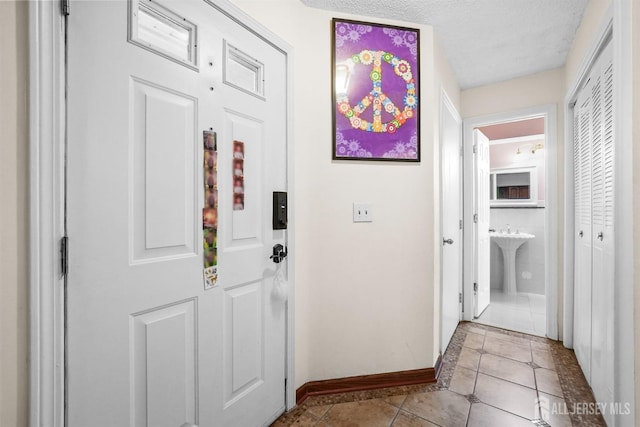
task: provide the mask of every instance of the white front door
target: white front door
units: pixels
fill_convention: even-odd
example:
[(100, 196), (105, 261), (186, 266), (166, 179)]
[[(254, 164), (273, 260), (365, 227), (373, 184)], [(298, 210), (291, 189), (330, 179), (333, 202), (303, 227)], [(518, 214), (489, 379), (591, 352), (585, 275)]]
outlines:
[(475, 128), (474, 133), (474, 142), (476, 149), (476, 180), (475, 203), (477, 217), (476, 230), (476, 276), (477, 290), (475, 293), (475, 305), (474, 316), (479, 317), (488, 306), (490, 302), (490, 238), (489, 234), (490, 222), (490, 209), (489, 205), (490, 197), (489, 193), (490, 185), (489, 179), (490, 173), (489, 142), (488, 138), (479, 130)]
[[(285, 410), (285, 383), (285, 277), (269, 257), (275, 244), (286, 245), (286, 230), (272, 230), (272, 191), (286, 191), (286, 58), (284, 53), (211, 4), (199, 0), (121, 1), (74, 1), (68, 23), (68, 163), (67, 216), (70, 247), (66, 313), (67, 330), (67, 414), (69, 427), (129, 426), (178, 427), (184, 425), (213, 426), (266, 426)], [(210, 263), (217, 258), (218, 282), (206, 290), (203, 273), (205, 256)], [(212, 150), (205, 153), (204, 138), (207, 131), (217, 132), (217, 172), (212, 174)], [(207, 206), (207, 224), (218, 232), (203, 232), (203, 209)]]
[(461, 220), (462, 216), (461, 189), (461, 152), (462, 144), (461, 122), (459, 116), (444, 94), (441, 104), (441, 191), (442, 197), (441, 210), (442, 232), (442, 285), (441, 296), (442, 300), (441, 321), (441, 351), (444, 353), (460, 320), (461, 308), (461, 302), (460, 298), (462, 273), (462, 245)]

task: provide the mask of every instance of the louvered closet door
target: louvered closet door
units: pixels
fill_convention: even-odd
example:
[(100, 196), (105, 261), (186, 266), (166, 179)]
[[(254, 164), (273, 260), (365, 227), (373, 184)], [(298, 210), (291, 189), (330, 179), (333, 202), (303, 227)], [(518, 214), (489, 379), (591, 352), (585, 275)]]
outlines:
[[(614, 199), (614, 116), (612, 50), (610, 44), (600, 55), (593, 67), (589, 79), (578, 96), (574, 111), (574, 168), (575, 202), (574, 317), (574, 344), (576, 356), (598, 402), (613, 402), (613, 347), (614, 243), (613, 239)], [(605, 413), (605, 418), (610, 424), (609, 413)]]
[(594, 82), (592, 89), (592, 126), (593, 132), (592, 155), (592, 292), (592, 337), (591, 360), (591, 385), (597, 401), (608, 402), (613, 401), (613, 325), (614, 313), (613, 296), (614, 274), (613, 219), (614, 171), (613, 84), (612, 50), (610, 44), (602, 53), (592, 78)]
[(591, 150), (592, 133), (591, 116), (591, 81), (589, 81), (578, 98), (574, 112), (574, 170), (575, 202), (575, 240), (574, 271), (574, 349), (578, 360), (588, 381), (590, 381), (591, 363), (591, 283), (592, 248), (591, 241), (591, 163), (592, 159)]

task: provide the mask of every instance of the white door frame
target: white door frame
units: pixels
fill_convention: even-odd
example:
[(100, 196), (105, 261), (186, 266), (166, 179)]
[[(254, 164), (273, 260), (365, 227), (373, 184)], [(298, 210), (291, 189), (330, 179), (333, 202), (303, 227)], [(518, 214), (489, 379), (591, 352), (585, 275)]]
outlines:
[[(459, 146), (462, 147), (462, 118), (443, 87), (441, 87), (440, 94), (440, 119), (439, 123), (440, 129), (440, 156), (442, 156), (442, 147), (443, 142), (442, 138), (443, 120), (443, 116), (445, 109), (449, 112), (456, 121), (460, 132), (460, 137)], [(446, 348), (443, 338), (444, 302), (443, 293), (444, 295), (444, 276), (443, 272), (444, 260), (443, 252), (444, 248), (444, 244), (439, 244), (440, 256), (440, 352), (441, 356), (445, 352)], [(444, 231), (443, 220), (445, 213), (443, 210), (443, 198), (442, 185), (440, 185), (440, 238), (444, 238)], [(463, 175), (462, 170), (463, 165), (461, 160), (460, 165), (460, 202), (461, 214), (463, 214), (462, 207), (462, 195), (463, 191), (462, 184), (462, 179)], [(460, 264), (464, 265), (462, 254), (463, 242), (461, 241), (459, 246), (460, 250)], [(461, 319), (462, 313), (462, 303), (458, 307), (458, 319)], [(458, 282), (459, 288), (459, 292), (462, 292), (461, 286), (462, 276), (462, 272)], [(442, 173), (442, 157), (440, 159), (440, 170)]]
[[(64, 380), (64, 285), (60, 265), (60, 240), (64, 234), (64, 192), (66, 108), (65, 103), (65, 43), (64, 33), (65, 21), (58, 1), (34, 1), (29, 4), (30, 90), (29, 110), (30, 114), (30, 357), (30, 426), (63, 427), (65, 395)], [(293, 48), (257, 21), (249, 17), (228, 0), (207, 0), (211, 5), (279, 50), (286, 56), (287, 66), (287, 189), (290, 200), (294, 200), (293, 154), (293, 113), (291, 108), (293, 97)], [(288, 289), (286, 345), (286, 405), (288, 410), (296, 405), (294, 371), (295, 257), (295, 217), (294, 204), (290, 202), (287, 241), (289, 252), (287, 264)]]
[[(475, 225), (473, 219), (474, 214), (473, 209), (474, 182), (473, 171), (474, 156), (473, 151), (473, 129), (479, 127), (510, 121), (527, 119), (537, 117), (544, 117), (545, 122), (545, 275), (546, 317), (546, 336), (552, 339), (558, 339), (558, 285), (557, 281), (558, 273), (558, 220), (557, 161), (556, 146), (557, 124), (556, 107), (554, 103), (530, 108), (464, 119), (463, 125), (464, 169), (464, 260), (473, 260), (475, 255), (473, 233)], [(473, 262), (465, 261), (463, 286), (464, 292), (463, 303), (464, 307), (463, 318), (469, 321), (473, 319), (473, 283), (474, 279)]]
[[(634, 230), (633, 193), (633, 143), (632, 130), (633, 126), (632, 93), (629, 89), (632, 85), (632, 0), (619, 0), (612, 3), (582, 60), (576, 76), (569, 86), (563, 103), (565, 136), (564, 169), (564, 194), (570, 197), (565, 197), (564, 210), (564, 258), (563, 281), (564, 285), (563, 342), (566, 347), (573, 348), (574, 280), (573, 264), (574, 256), (574, 232), (573, 127), (573, 107), (577, 94), (597, 57), (610, 39), (613, 44), (613, 55), (615, 146), (615, 200), (614, 204), (615, 242), (614, 314), (614, 401), (630, 404), (631, 414), (635, 414), (635, 401), (634, 368), (635, 360), (634, 325)], [(614, 421), (616, 426), (634, 426), (634, 417), (618, 414)]]

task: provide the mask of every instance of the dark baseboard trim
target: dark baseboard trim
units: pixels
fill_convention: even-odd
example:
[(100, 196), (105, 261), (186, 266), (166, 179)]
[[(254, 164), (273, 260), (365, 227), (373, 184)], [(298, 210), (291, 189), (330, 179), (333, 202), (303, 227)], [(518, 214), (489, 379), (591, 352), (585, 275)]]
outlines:
[(428, 383), (436, 382), (441, 368), (441, 355), (437, 360), (434, 368), (428, 368), (358, 376), (318, 381), (313, 381), (306, 383), (296, 390), (296, 400), (298, 405), (304, 402), (308, 397), (338, 393), (359, 391)]

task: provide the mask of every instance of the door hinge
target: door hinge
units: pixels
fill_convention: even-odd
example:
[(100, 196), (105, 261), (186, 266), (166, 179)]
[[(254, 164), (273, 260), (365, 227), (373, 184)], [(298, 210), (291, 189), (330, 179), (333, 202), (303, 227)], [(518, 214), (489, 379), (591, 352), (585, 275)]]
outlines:
[(459, 229), (462, 230), (463, 228), (463, 221), (461, 218), (459, 221)]
[(477, 282), (474, 282), (473, 287), (474, 292), (477, 293), (478, 289), (478, 285)]
[(462, 303), (463, 301), (462, 297), (462, 293), (460, 291), (459, 296), (459, 303)]
[(61, 12), (63, 16), (69, 16), (70, 14), (70, 0), (60, 0), (61, 2)]
[(473, 153), (476, 154), (477, 152), (477, 144), (474, 144), (473, 147)]
[(463, 157), (464, 155), (464, 148), (462, 147), (460, 147), (460, 156)]
[(474, 223), (478, 223), (478, 215), (476, 212), (473, 216), (473, 221)]
[(61, 261), (60, 265), (61, 269), (61, 274), (62, 278), (66, 278), (68, 273), (68, 236), (63, 236), (60, 241), (60, 257)]

